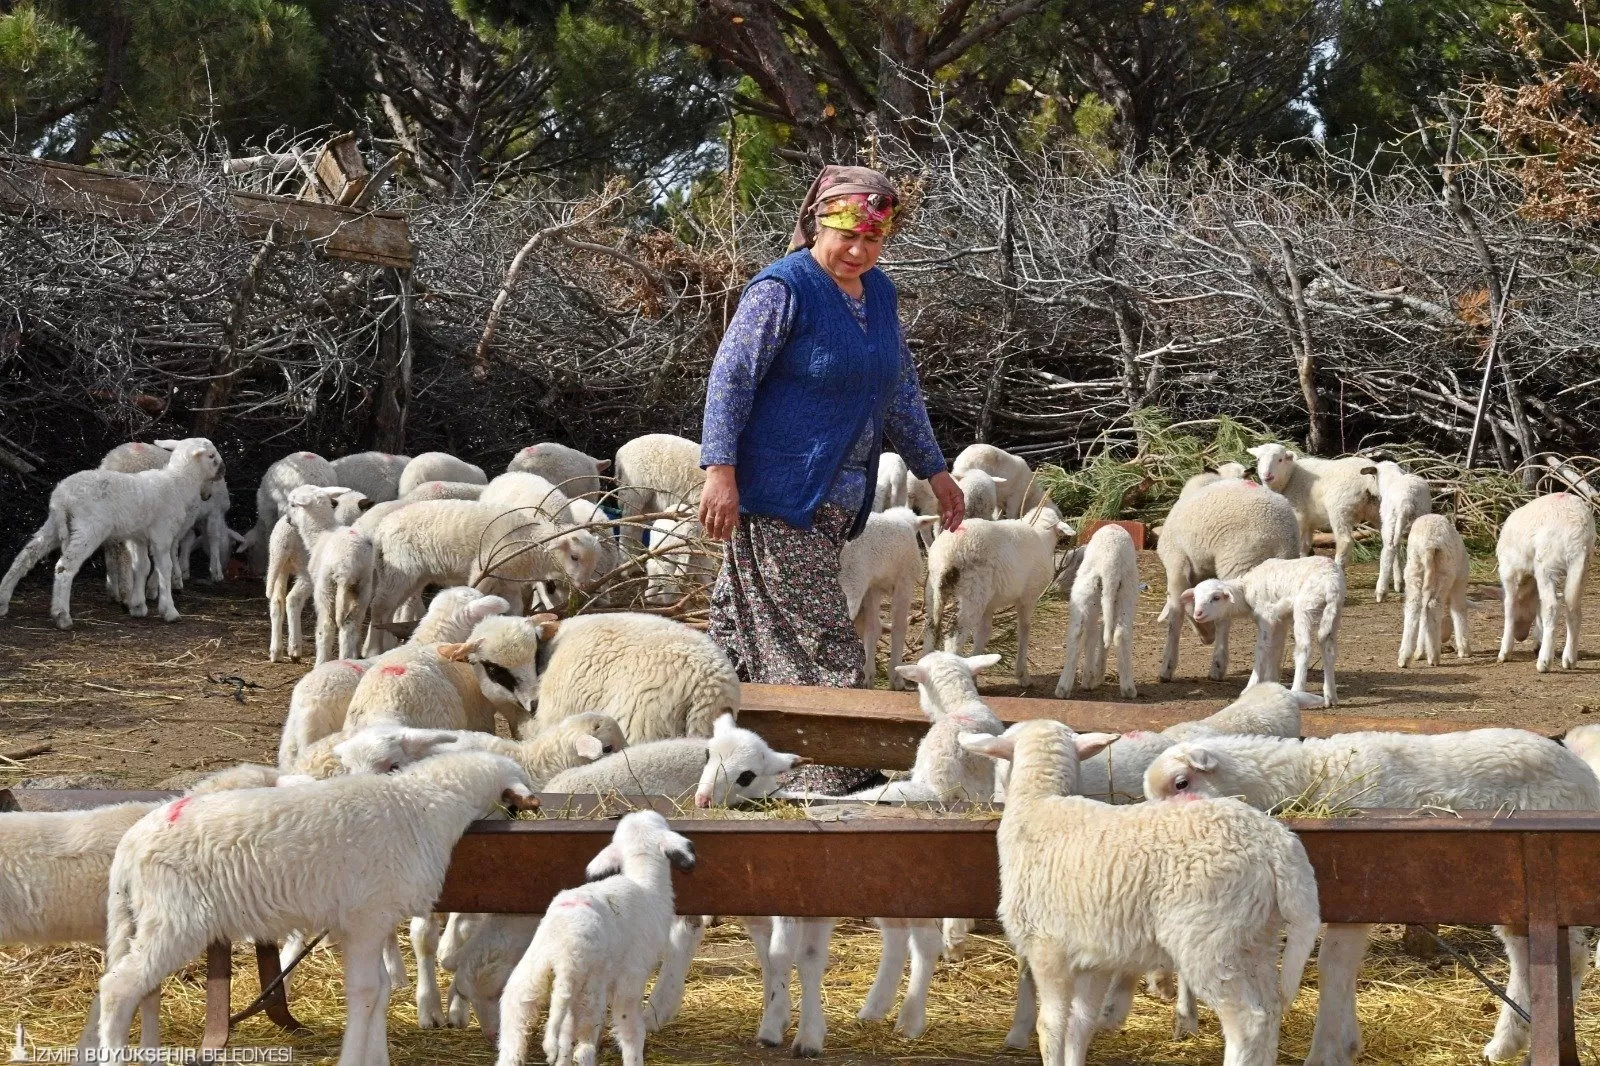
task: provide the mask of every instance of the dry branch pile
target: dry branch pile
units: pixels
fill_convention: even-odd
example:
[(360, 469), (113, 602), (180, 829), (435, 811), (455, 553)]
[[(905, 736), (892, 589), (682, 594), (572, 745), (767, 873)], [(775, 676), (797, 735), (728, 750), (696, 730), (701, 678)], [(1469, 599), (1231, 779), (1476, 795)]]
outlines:
[[(1076, 467), (1102, 432), (1138, 408), (1161, 407), (1177, 422), (1224, 413), (1335, 451), (1398, 441), (1449, 455), (1466, 450), (1489, 345), (1496, 349), (1480, 457), (1509, 471), (1545, 453), (1600, 453), (1600, 359), (1587, 325), (1600, 246), (1572, 222), (1524, 217), (1519, 174), (1460, 151), (1460, 126), (1435, 135), (1436, 157), (1379, 169), (1331, 157), (1302, 170), (1233, 162), (1115, 172), (1085, 154), (1017, 151), (1000, 136), (943, 138), (922, 156), (898, 155), (889, 169), (917, 185), (917, 211), (886, 256), (939, 432), (950, 454), (977, 437)], [(714, 193), (661, 229), (636, 191), (612, 186), (580, 199), (537, 190), (446, 201), (413, 200), (386, 189), (379, 205), (408, 211), (417, 256), (408, 291), (391, 270), (328, 260), (288, 231), (267, 240), (229, 213), (226, 183), (219, 159), (174, 154), (166, 176), (185, 180), (191, 201), (156, 223), (124, 224), (36, 211), (3, 218), (0, 241), (0, 450), (41, 459), (0, 530), (0, 547), (11, 550), (39, 516), (49, 484), (127, 437), (178, 434), (212, 419), (236, 484), (248, 487), (269, 461), (294, 447), (331, 454), (392, 443), (403, 429), (406, 450), (447, 449), (493, 469), (531, 440), (557, 439), (602, 455), (646, 430), (697, 434), (706, 372), (743, 281), (780, 250), (790, 221), (784, 196), (747, 208)], [(409, 297), (409, 331), (391, 329)], [(250, 494), (235, 492), (240, 525)]]

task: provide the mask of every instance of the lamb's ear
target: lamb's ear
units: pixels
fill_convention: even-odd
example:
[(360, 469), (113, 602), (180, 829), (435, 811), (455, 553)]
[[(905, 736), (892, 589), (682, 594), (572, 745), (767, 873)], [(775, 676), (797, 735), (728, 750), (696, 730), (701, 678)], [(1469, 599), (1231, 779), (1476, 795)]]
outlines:
[(596, 467), (597, 473), (603, 474), (612, 467), (612, 460), (608, 459), (602, 459), (596, 461)]
[(1079, 759), (1088, 759), (1102, 751), (1120, 738), (1120, 734), (1114, 733), (1080, 733), (1075, 735), (1074, 739)]
[(560, 618), (554, 614), (542, 613), (530, 617), (528, 621), (534, 624), (536, 638), (541, 641), (549, 641), (557, 634), (560, 624)]
[(1297, 453), (1291, 450), (1287, 450), (1285, 456), (1290, 462), (1297, 461), (1299, 457)]
[(339, 486), (330, 486), (321, 488), (322, 493), (332, 500), (336, 500), (342, 495), (356, 491), (347, 487)]
[(444, 659), (459, 662), (464, 662), (481, 648), (481, 640), (467, 642), (437, 645), (437, 653)]
[(375, 506), (375, 501), (364, 497), (357, 505), (358, 510), (364, 512)]
[(574, 748), (579, 756), (589, 761), (598, 760), (604, 753), (604, 746), (599, 738), (586, 734), (575, 737)]
[(177, 449), (182, 441), (174, 439), (164, 439), (152, 442), (154, 446), (166, 451), (171, 452)]
[(896, 674), (903, 679), (918, 684), (925, 684), (929, 682), (930, 675), (927, 669), (917, 664), (904, 664), (895, 667)]
[(1056, 530), (1063, 536), (1069, 537), (1075, 535), (1075, 528), (1063, 521), (1056, 523)]
[(669, 832), (663, 835), (660, 848), (674, 869), (688, 873), (694, 869), (696, 860), (693, 844), (690, 840), (677, 833)]
[(939, 515), (925, 515), (917, 517), (916, 521), (919, 531), (923, 531), (932, 530), (939, 522)]
[(714, 721), (713, 728), (713, 737), (719, 737), (732, 733), (737, 727), (733, 712), (725, 712)]
[(527, 811), (539, 809), (540, 804), (540, 798), (524, 785), (514, 784), (505, 789), (502, 794), (502, 803), (509, 809), (516, 811)]
[(1004, 477), (995, 476), (991, 476), (991, 481), (998, 486), (1005, 485), (1008, 479)]
[(1195, 600), (1195, 591), (1192, 587), (1183, 591), (1179, 596), (1179, 603), (1188, 604), (1192, 605)]
[(796, 754), (772, 752), (767, 761), (767, 776), (775, 776), (801, 766), (812, 764), (812, 760)]
[(985, 733), (961, 733), (957, 739), (965, 750), (997, 759), (1008, 760), (1013, 758), (1015, 750), (1015, 737), (1004, 734), (997, 736)]
[(406, 729), (399, 737), (400, 747), (407, 757), (413, 760), (420, 760), (436, 752), (439, 748), (451, 745), (459, 739), (453, 731), (413, 729)]
[(465, 614), (474, 624), (492, 616), (508, 614), (511, 609), (508, 601), (498, 596), (489, 595), (479, 597), (468, 604), (465, 609)]
[(1261, 457), (1262, 453), (1267, 447), (1267, 445), (1258, 445), (1246, 449), (1247, 453), (1259, 459)]
[(1209, 772), (1217, 769), (1218, 763), (1215, 753), (1202, 746), (1189, 746), (1179, 753), (1184, 762), (1193, 769), (1203, 772)]
[(1000, 663), (1001, 655), (997, 653), (987, 653), (985, 654), (965, 657), (964, 661), (968, 668), (976, 673)]
[(620, 848), (614, 843), (610, 843), (597, 854), (586, 866), (585, 875), (586, 883), (613, 876), (621, 872), (622, 864), (622, 856)]

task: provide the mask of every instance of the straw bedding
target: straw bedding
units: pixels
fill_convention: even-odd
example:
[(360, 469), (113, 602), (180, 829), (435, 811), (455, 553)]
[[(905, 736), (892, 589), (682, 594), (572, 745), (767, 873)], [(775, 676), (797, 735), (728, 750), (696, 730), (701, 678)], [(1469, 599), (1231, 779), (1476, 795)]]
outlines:
[[(1003, 1050), (1015, 980), (1015, 962), (999, 936), (979, 933), (963, 961), (941, 964), (929, 999), (929, 1032), (914, 1044), (898, 1039), (889, 1023), (860, 1023), (854, 1017), (875, 971), (878, 939), (869, 924), (848, 921), (835, 937), (824, 989), (829, 1025), (827, 1064), (1037, 1062), (1037, 1055)], [(1358, 1005), (1368, 1045), (1362, 1066), (1437, 1066), (1474, 1062), (1494, 1023), (1495, 1003), (1457, 963), (1447, 957), (1422, 962), (1401, 952), (1399, 927), (1383, 927), (1364, 971)], [(752, 1040), (760, 1012), (760, 983), (753, 955), (738, 925), (730, 922), (711, 929), (692, 972), (681, 1017), (647, 1044), (649, 1062), (688, 1064), (789, 1061), (787, 1049), (763, 1049)], [(99, 953), (78, 948), (0, 951), (0, 1033), (8, 1050), (17, 1022), (25, 1023), (29, 1040), (41, 1045), (75, 1041), (99, 972)], [(314, 1031), (306, 1038), (289, 1038), (260, 1016), (243, 1023), (235, 1035), (236, 1045), (291, 1045), (297, 1062), (329, 1062), (336, 1056), (344, 1020), (337, 953), (319, 950), (293, 975), (291, 1001), (295, 1014)], [(1099, 1065), (1196, 1066), (1220, 1063), (1223, 1045), (1214, 1019), (1203, 1010), (1201, 1037), (1180, 1044), (1170, 1041), (1171, 1006), (1140, 993), (1126, 1030), (1097, 1038), (1089, 1061)], [(409, 995), (395, 994), (390, 1007), (390, 1057), (397, 1066), (428, 1066), (444, 1062), (488, 1066), (495, 1056), (478, 1031), (420, 1031)], [(168, 1044), (197, 1044), (203, 1022), (203, 965), (198, 962), (164, 984), (163, 1018)], [(1316, 1000), (1314, 968), (1285, 1026), (1281, 1061), (1300, 1061), (1308, 1047)], [(1501, 982), (1506, 974), (1497, 943), (1486, 930), (1449, 928), (1442, 935)], [(1600, 988), (1593, 981), (1578, 1005), (1579, 1039), (1585, 1061), (1600, 1051)], [(234, 1009), (244, 1006), (255, 993), (253, 957), (246, 948), (235, 955)], [(603, 1058), (616, 1062), (614, 1047)]]

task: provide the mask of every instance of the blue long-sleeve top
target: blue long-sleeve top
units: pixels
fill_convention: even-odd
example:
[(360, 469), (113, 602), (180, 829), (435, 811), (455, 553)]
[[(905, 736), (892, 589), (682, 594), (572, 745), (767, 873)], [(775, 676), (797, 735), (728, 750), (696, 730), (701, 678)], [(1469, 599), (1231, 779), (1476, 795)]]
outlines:
[[(738, 441), (748, 419), (755, 394), (778, 352), (788, 341), (795, 311), (787, 286), (774, 278), (753, 283), (744, 293), (713, 362), (708, 381), (701, 446), (701, 466), (735, 464)], [(866, 465), (880, 434), (886, 434), (915, 476), (926, 479), (948, 468), (929, 420), (914, 363), (901, 330), (899, 341), (902, 369), (898, 388), (886, 409), (882, 424), (870, 419), (852, 447), (827, 496), (827, 500), (853, 513), (858, 510), (876, 479), (876, 471), (868, 472)], [(846, 301), (862, 328), (866, 329), (866, 303), (845, 293)]]

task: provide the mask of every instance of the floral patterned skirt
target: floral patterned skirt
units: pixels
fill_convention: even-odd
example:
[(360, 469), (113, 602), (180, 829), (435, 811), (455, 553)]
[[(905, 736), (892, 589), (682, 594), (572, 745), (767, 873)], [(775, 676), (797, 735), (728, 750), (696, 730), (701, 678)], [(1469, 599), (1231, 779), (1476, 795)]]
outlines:
[[(724, 552), (723, 565), (711, 593), (709, 635), (730, 657), (742, 682), (840, 687), (858, 687), (864, 680), (864, 652), (851, 620), (840, 581), (839, 554), (855, 516), (835, 504), (824, 504), (815, 512), (812, 530), (799, 530), (776, 518), (743, 514)], [(785, 783), (790, 787), (833, 793), (852, 791), (884, 779), (877, 771), (845, 767), (807, 766), (794, 771)]]

